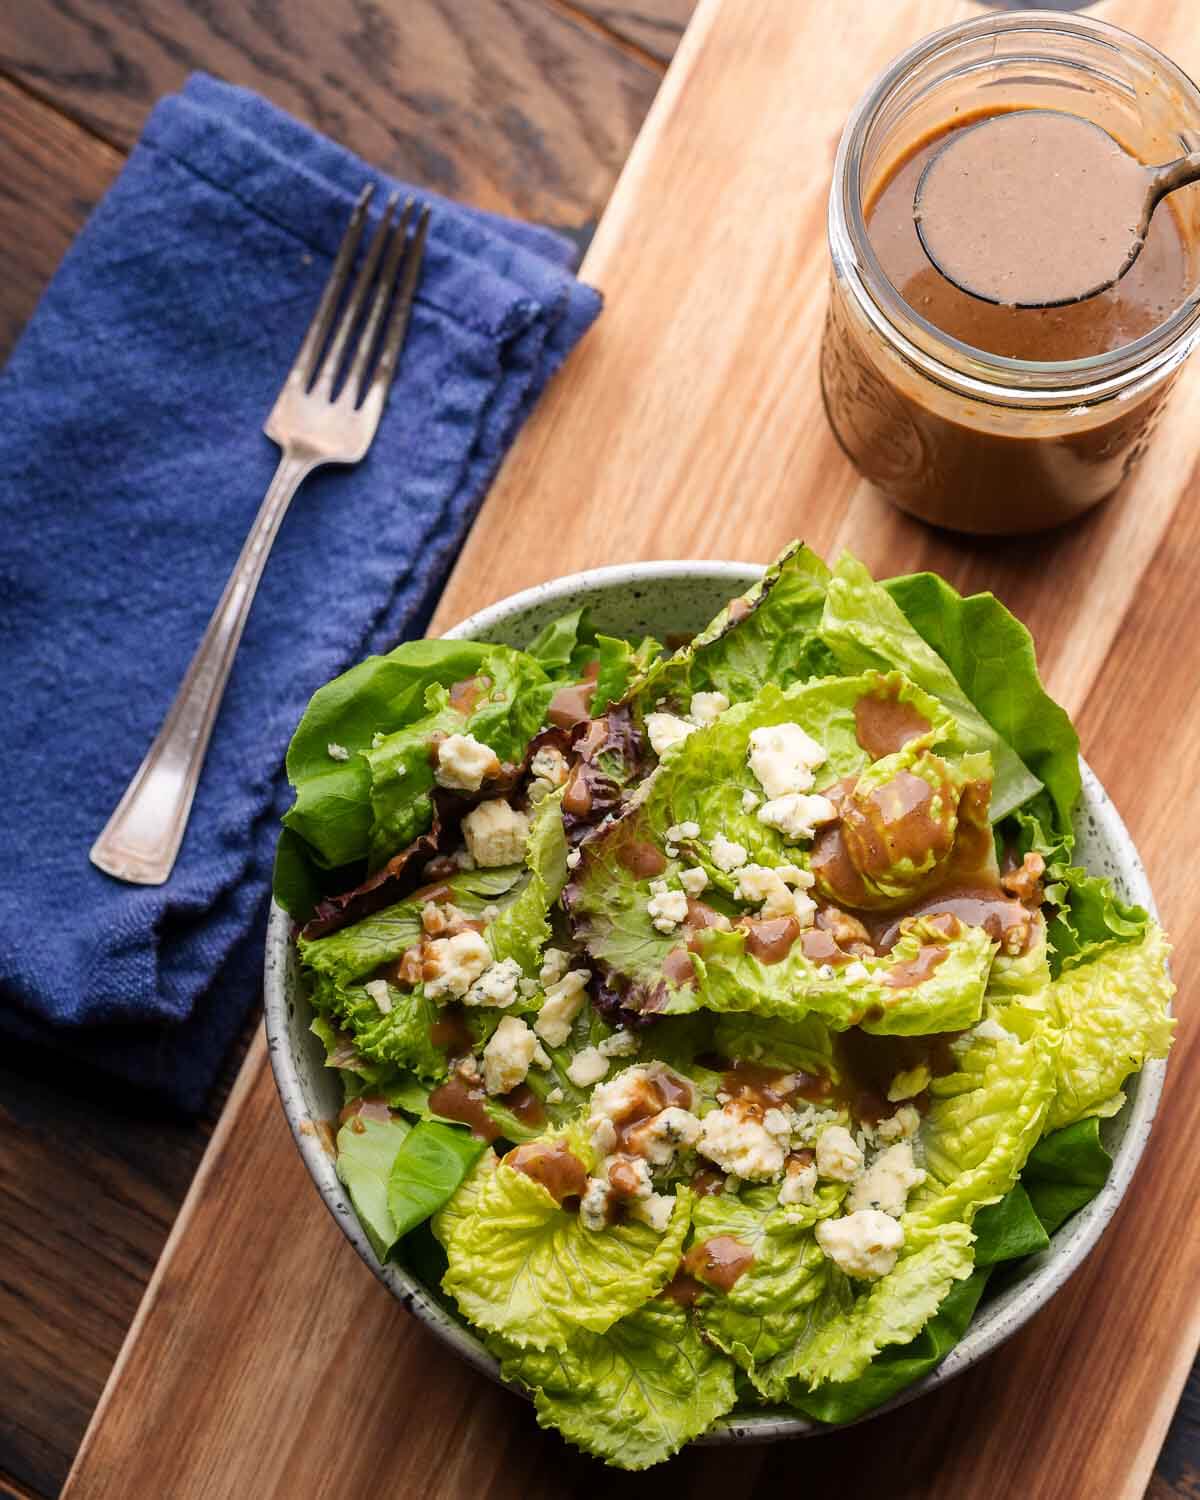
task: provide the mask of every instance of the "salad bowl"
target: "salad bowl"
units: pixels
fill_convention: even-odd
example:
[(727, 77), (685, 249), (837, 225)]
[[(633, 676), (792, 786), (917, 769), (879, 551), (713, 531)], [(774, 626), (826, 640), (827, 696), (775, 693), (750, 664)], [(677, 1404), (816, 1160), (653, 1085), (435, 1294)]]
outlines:
[[(359, 1255), (389, 1291), (468, 1363), (498, 1382), (501, 1368), (480, 1339), (449, 1311), (439, 1294), (405, 1266), (378, 1260), (334, 1166), (321, 1123), (335, 1120), (343, 1102), (337, 1071), (326, 1066), (324, 1047), (309, 1029), (314, 1016), (300, 971), (291, 919), (278, 904), (271, 909), (265, 964), (265, 1017), (270, 1057), (285, 1114), (299, 1150), (322, 1199)], [(449, 637), (524, 646), (553, 618), (586, 604), (598, 630), (624, 636), (651, 634), (663, 639), (700, 630), (725, 603), (762, 577), (763, 568), (743, 563), (672, 561), (606, 567), (571, 575), (514, 595), (475, 614), (445, 634)], [(1081, 1265), (1102, 1234), (1129, 1186), (1147, 1141), (1162, 1088), (1166, 1062), (1151, 1060), (1128, 1082), (1124, 1107), (1101, 1124), (1101, 1137), (1114, 1162), (1106, 1182), (1094, 1198), (1051, 1236), (1049, 1247), (1021, 1262), (1020, 1275), (983, 1300), (964, 1336), (937, 1367), (867, 1415), (893, 1408), (945, 1383), (995, 1349), (1034, 1315)], [(1123, 822), (1094, 774), (1082, 763), (1082, 796), (1075, 816), (1076, 858), (1091, 874), (1107, 876), (1120, 900), (1155, 911), (1146, 875)], [(829, 1430), (826, 1425), (789, 1411), (768, 1409), (721, 1418), (697, 1441), (705, 1443), (759, 1442), (798, 1437)]]

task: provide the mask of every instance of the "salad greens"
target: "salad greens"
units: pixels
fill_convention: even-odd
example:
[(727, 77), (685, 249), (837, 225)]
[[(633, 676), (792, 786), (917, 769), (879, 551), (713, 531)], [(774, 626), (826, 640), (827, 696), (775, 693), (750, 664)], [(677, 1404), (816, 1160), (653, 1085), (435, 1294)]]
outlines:
[(1072, 816), (1081, 791), (1076, 732), (1040, 684), (1030, 635), (990, 594), (964, 598), (931, 573), (879, 582), (848, 555), (831, 567), (796, 543), (702, 632), (674, 650), (599, 633), (583, 608), (550, 622), (528, 646), (421, 640), (364, 662), (315, 694), (287, 755), (295, 796), (279, 843), (275, 895), (294, 918), (318, 1036), (344, 1087), (336, 1166), (376, 1255), (398, 1257), (432, 1283), (534, 1401), (538, 1421), (619, 1468), (657, 1464), (727, 1413), (771, 1406), (835, 1424), (863, 1416), (933, 1369), (964, 1335), (993, 1281), (1008, 1282), (1106, 1182), (1105, 1121), (1122, 1107), (1127, 1079), (1171, 1045), (1169, 945), (1153, 920), (1075, 862)]

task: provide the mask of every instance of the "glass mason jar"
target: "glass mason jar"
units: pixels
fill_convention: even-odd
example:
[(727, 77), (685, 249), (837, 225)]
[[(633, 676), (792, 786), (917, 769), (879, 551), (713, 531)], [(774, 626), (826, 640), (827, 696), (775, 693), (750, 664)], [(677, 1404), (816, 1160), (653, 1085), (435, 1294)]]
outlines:
[[(1175, 376), (1200, 334), (1200, 290), (1192, 285), (1183, 302), (1147, 334), (1110, 352), (1077, 359), (1040, 362), (988, 353), (944, 333), (907, 304), (884, 272), (868, 237), (865, 208), (902, 161), (957, 117), (1028, 107), (1060, 109), (1092, 119), (1147, 163), (1163, 162), (1200, 146), (1200, 91), (1171, 61), (1134, 36), (1093, 18), (1024, 11), (963, 22), (932, 35), (907, 52), (873, 84), (847, 122), (837, 155), (827, 217), (833, 286), (821, 353), (822, 394), (833, 431), (855, 466), (900, 508), (941, 527), (983, 534), (1030, 532), (1066, 522), (1113, 494), (1144, 451)], [(1158, 212), (1173, 211), (1190, 265), (1200, 238), (1200, 187), (1177, 192)]]

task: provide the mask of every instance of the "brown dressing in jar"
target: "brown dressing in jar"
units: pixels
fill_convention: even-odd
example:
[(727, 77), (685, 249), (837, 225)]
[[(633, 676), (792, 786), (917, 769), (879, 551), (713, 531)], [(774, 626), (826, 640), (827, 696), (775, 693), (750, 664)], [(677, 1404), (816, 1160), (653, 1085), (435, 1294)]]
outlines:
[[(899, 324), (882, 335), (868, 328), (858, 294), (837, 283), (822, 351), (821, 376), (826, 409), (837, 438), (858, 469), (898, 506), (936, 525), (978, 534), (1012, 534), (1060, 525), (1113, 494), (1142, 452), (1173, 380), (1170, 370), (1137, 382), (1139, 365), (1103, 367), (1131, 396), (1088, 407), (1081, 396), (1092, 376), (1072, 380), (1055, 371), (1053, 389), (1064, 393), (1060, 403), (1038, 405), (1026, 399), (1022, 374), (991, 365), (981, 395), (953, 389), (932, 373), (909, 370), (898, 350), (907, 334)], [(934, 268), (922, 248), (913, 219), (914, 196), (923, 167), (949, 134), (1007, 111), (989, 109), (957, 114), (885, 165), (863, 191), (864, 233), (877, 262), (868, 278), (882, 274), (910, 310), (939, 333), (988, 356), (1050, 364), (1104, 356), (1127, 346), (1161, 326), (1187, 299), (1194, 279), (1193, 252), (1169, 199), (1154, 214), (1144, 248), (1128, 273), (1106, 292), (1067, 307), (1021, 308), (984, 302), (957, 288)], [(958, 379), (973, 370), (966, 352), (932, 343), (933, 356)]]

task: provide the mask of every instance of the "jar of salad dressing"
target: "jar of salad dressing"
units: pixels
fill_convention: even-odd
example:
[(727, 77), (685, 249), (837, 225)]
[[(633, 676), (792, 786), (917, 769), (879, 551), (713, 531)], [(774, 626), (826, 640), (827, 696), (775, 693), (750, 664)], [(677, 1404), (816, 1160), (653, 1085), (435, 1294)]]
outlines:
[(854, 465), (899, 507), (927, 521), (963, 532), (999, 534), (1035, 531), (1068, 521), (1114, 493), (1144, 450), (1179, 368), (1199, 337), (1200, 185), (1182, 189), (1158, 207), (1142, 256), (1112, 289), (1079, 305), (1034, 309), (986, 304), (951, 286), (926, 259), (913, 224), (913, 198), (922, 167), (949, 133), (1001, 112), (1029, 108), (1064, 110), (1099, 123), (1141, 161), (1158, 164), (1200, 147), (1200, 91), (1181, 71), (1146, 43), (1104, 22), (1043, 12), (1022, 12), (961, 23), (936, 34), (906, 53), (872, 86), (847, 123), (837, 155), (827, 222), (834, 280), (821, 357), (822, 391), (833, 431)]

